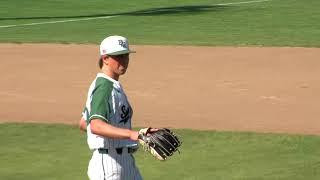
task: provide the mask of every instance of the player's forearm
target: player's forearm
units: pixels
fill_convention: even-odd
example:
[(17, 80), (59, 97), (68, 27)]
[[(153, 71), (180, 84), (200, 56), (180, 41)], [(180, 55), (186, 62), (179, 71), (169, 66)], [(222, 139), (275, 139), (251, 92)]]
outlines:
[(86, 126), (87, 128), (86, 122), (84, 118), (81, 118), (79, 122), (79, 129), (83, 131), (86, 131)]
[(119, 128), (111, 125), (99, 119), (92, 119), (90, 123), (91, 132), (98, 135), (111, 138), (124, 139), (138, 140), (138, 132), (127, 129)]

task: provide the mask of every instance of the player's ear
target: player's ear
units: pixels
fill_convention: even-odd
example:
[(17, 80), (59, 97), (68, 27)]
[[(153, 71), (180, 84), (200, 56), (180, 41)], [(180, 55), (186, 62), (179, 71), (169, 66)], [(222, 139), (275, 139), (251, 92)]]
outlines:
[(109, 58), (109, 56), (107, 55), (103, 55), (102, 57), (101, 55), (102, 62), (106, 64), (107, 64), (107, 62)]
[(110, 57), (107, 55), (102, 55), (101, 58), (103, 60), (108, 59)]

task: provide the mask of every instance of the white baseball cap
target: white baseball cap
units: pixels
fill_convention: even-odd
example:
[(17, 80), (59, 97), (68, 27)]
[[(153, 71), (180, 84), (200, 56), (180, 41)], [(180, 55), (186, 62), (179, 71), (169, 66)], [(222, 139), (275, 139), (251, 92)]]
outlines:
[(100, 45), (100, 55), (119, 55), (124, 54), (133, 53), (136, 52), (129, 49), (129, 44), (127, 38), (120, 36), (109, 36), (102, 41)]

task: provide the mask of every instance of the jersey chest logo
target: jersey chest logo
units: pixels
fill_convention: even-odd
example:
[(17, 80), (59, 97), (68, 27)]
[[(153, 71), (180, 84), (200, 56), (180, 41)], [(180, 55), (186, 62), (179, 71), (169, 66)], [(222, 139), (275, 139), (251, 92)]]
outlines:
[(120, 109), (121, 110), (120, 115), (121, 121), (120, 119), (119, 123), (123, 123), (126, 124), (130, 118), (130, 107), (126, 107), (125, 105), (122, 105)]

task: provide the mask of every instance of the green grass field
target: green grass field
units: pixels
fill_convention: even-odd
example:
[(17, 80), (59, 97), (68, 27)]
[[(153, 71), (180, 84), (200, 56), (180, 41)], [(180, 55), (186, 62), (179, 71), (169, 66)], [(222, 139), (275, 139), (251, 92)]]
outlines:
[[(125, 0), (119, 1), (93, 0), (87, 1), (69, 0), (0, 0), (0, 42), (19, 42), (80, 43), (98, 43), (108, 35), (115, 34), (127, 36), (132, 44), (171, 45), (244, 46), (289, 46), (320, 47), (320, 0), (273, 0), (257, 3), (236, 4), (247, 0), (177, 0), (173, 1), (161, 0), (156, 1), (142, 0)], [(320, 136), (313, 136), (270, 134), (184, 130), (175, 130), (181, 135), (183, 142), (180, 155), (175, 156), (166, 162), (158, 162), (141, 150), (136, 155), (137, 163), (145, 179), (200, 180), (315, 180), (320, 179)], [(86, 143), (86, 135), (73, 126), (61, 125), (27, 124), (6, 124), (0, 124), (0, 180), (56, 180), (87, 179), (86, 171), (88, 162), (91, 155)], [(7, 28), (2, 26), (56, 21), (77, 20), (85, 18), (97, 18), (92, 20), (27, 26), (19, 26)], [(106, 16), (117, 16), (107, 19), (100, 19)], [(222, 3), (236, 3), (227, 5), (216, 5)]]
[[(265, 134), (185, 130), (175, 130), (180, 136), (183, 141), (181, 149), (181, 153), (164, 162), (155, 161), (152, 156), (141, 150), (136, 154), (137, 163), (145, 179), (170, 179), (174, 180), (187, 179), (210, 179), (233, 180), (273, 180), (277, 179), (286, 180), (318, 180), (320, 177), (320, 153), (319, 149), (320, 137), (312, 136)], [(87, 164), (90, 157), (90, 152), (87, 147), (85, 134), (80, 132), (76, 127), (64, 125), (24, 124), (0, 124), (0, 179), (7, 180), (29, 179), (38, 180), (54, 180), (87, 179), (86, 174)]]
[(117, 15), (117, 17), (106, 19), (98, 19), (86, 21), (5, 28), (0, 28), (0, 42), (27, 42), (98, 43), (108, 34), (118, 34), (128, 36), (133, 44), (158, 44), (232, 46), (291, 46), (320, 47), (320, 0), (271, 0), (266, 2), (242, 4), (216, 5), (215, 4), (244, 2), (249, 0), (179, 0), (171, 1), (161, 0), (157, 1), (141, 0), (132, 1), (128, 0), (118, 1), (94, 0), (87, 1), (69, 0), (1, 0), (0, 5), (0, 26), (16, 24), (21, 24), (84, 18), (94, 18), (112, 15)]

